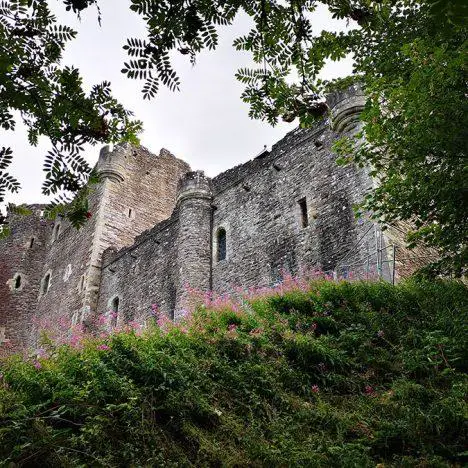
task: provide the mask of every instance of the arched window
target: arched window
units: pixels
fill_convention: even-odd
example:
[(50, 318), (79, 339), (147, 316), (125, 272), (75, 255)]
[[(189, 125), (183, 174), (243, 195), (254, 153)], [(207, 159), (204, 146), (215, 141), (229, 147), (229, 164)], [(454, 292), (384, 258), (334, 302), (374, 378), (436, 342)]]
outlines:
[(42, 281), (41, 290), (41, 294), (43, 295), (47, 293), (49, 289), (50, 285), (50, 280), (51, 274), (49, 273), (47, 273), (43, 279)]
[(22, 282), (22, 278), (20, 274), (19, 273), (16, 277), (14, 287), (15, 289), (19, 289), (21, 286)]
[(226, 259), (226, 231), (224, 228), (220, 228), (217, 233), (217, 261), (221, 261)]

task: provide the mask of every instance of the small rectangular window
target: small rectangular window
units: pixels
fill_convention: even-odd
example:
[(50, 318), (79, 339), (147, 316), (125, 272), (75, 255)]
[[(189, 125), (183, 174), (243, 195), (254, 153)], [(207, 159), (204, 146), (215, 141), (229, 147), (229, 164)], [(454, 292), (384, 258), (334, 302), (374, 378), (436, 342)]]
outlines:
[(218, 262), (226, 259), (226, 231), (223, 227), (218, 230), (217, 237), (217, 260)]
[(47, 273), (45, 277), (44, 277), (42, 281), (42, 285), (41, 292), (43, 295), (47, 293), (49, 289), (50, 285), (50, 273)]
[(53, 236), (53, 241), (59, 240), (58, 239), (60, 235), (61, 227), (61, 225), (60, 224), (56, 224), (54, 227)]
[(308, 219), (307, 202), (305, 197), (298, 201), (299, 209), (300, 207), (301, 223), (302, 227), (304, 228), (308, 226)]
[(117, 326), (117, 322), (119, 310), (120, 300), (117, 296), (112, 300), (111, 305), (111, 324), (112, 328)]

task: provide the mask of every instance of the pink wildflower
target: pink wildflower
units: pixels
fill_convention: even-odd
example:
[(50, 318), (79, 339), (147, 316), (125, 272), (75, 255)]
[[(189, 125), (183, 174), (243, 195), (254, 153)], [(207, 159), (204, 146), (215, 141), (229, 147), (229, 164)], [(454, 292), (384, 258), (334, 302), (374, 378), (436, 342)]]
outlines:
[(97, 349), (100, 350), (106, 351), (110, 350), (110, 347), (108, 345), (102, 344), (100, 345), (99, 345)]
[(369, 396), (373, 396), (375, 394), (374, 391), (373, 387), (369, 385), (366, 385), (365, 388), (365, 394)]
[(42, 367), (41, 363), (38, 361), (36, 359), (33, 363), (34, 367), (37, 369), (41, 369)]
[(48, 354), (46, 350), (42, 348), (40, 348), (36, 350), (36, 354), (38, 358), (47, 358), (48, 356)]
[(311, 387), (311, 391), (314, 393), (319, 393), (319, 387), (318, 385), (314, 385)]
[(230, 324), (228, 327), (228, 331), (233, 332), (237, 330), (237, 325), (234, 324)]

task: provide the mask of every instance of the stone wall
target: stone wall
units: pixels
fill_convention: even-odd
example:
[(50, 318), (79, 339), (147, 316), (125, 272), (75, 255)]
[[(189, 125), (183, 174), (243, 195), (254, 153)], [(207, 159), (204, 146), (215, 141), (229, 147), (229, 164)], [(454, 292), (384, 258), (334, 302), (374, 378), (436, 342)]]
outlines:
[(177, 255), (178, 251), (177, 240), (179, 229), (179, 213), (176, 209), (171, 218), (157, 225), (152, 229), (145, 232), (135, 240), (135, 244), (119, 251), (110, 248), (104, 252), (102, 278), (97, 310), (101, 313), (105, 313), (113, 309), (112, 303), (115, 298), (119, 297), (119, 306), (117, 324), (120, 325), (131, 320), (143, 321), (150, 315), (152, 304), (156, 304), (167, 316), (172, 316), (175, 307), (178, 278), (178, 268)]
[[(332, 152), (332, 143), (348, 132), (355, 132), (358, 125), (356, 114), (362, 109), (363, 97), (354, 93), (342, 93), (331, 102), (333, 121), (341, 131), (332, 131), (329, 120), (325, 119), (312, 129), (292, 131), (269, 151), (265, 151), (256, 158), (221, 174), (211, 181), (199, 172), (187, 173), (179, 183), (177, 207), (169, 221), (161, 223), (141, 236), (131, 248), (106, 252), (101, 284), (98, 309), (102, 312), (110, 309), (114, 297), (119, 296), (119, 320), (138, 319), (149, 314), (153, 303), (168, 315), (179, 314), (189, 303), (188, 287), (226, 293), (238, 288), (269, 286), (281, 280), (283, 274), (299, 275), (309, 270), (319, 270), (331, 272), (345, 261), (347, 265), (355, 263), (364, 264), (369, 250), (376, 250), (373, 225), (370, 221), (356, 222), (352, 208), (373, 184), (366, 171), (352, 166), (338, 167)], [(226, 236), (226, 256), (219, 259), (220, 231)]]
[[(226, 293), (238, 288), (270, 286), (280, 281), (284, 274), (300, 275), (312, 270), (345, 276), (354, 271), (360, 276), (378, 257), (381, 273), (388, 279), (392, 278), (390, 251), (384, 248), (381, 256), (376, 253), (391, 240), (401, 246), (403, 242), (399, 231), (389, 231), (382, 237), (378, 227), (367, 219), (355, 220), (352, 207), (360, 202), (373, 183), (366, 170), (352, 166), (338, 167), (332, 150), (333, 142), (345, 135), (354, 136), (359, 127), (359, 116), (364, 104), (364, 97), (358, 87), (328, 97), (330, 114), (311, 129), (295, 129), (268, 151), (264, 151), (254, 159), (227, 171), (210, 180), (200, 172), (190, 172), (189, 166), (163, 149), (157, 157), (145, 149), (124, 145), (101, 151), (97, 169), (102, 179), (90, 197), (91, 219), (78, 231), (59, 218), (53, 223), (39, 219), (40, 206), (34, 207), (34, 216), (10, 219), (14, 234), (0, 244), (0, 337), (16, 346), (25, 343), (31, 335), (31, 319), (33, 314), (52, 323), (64, 316), (77, 322), (94, 318), (96, 314), (118, 309), (117, 324), (147, 320), (155, 303), (165, 315), (176, 319), (183, 309), (190, 306), (189, 288)], [(401, 255), (395, 261), (401, 275), (413, 270), (416, 263)], [(24, 275), (22, 286), (15, 289), (16, 274)], [(27, 248), (32, 237), (36, 239), (33, 248)]]
[(274, 146), (271, 152), (260, 159), (247, 163), (248, 169), (241, 167), (214, 178), (213, 250), (217, 249), (216, 241), (219, 228), (226, 230), (227, 248), (227, 259), (213, 262), (213, 289), (219, 292), (226, 292), (237, 286), (267, 286), (278, 282), (284, 272), (296, 275), (313, 268), (329, 272), (346, 256), (349, 263), (364, 261), (362, 238), (370, 228), (370, 222), (356, 223), (352, 209), (371, 185), (371, 181), (363, 171), (353, 166), (338, 167), (331, 151), (331, 144), (339, 135), (330, 130), (328, 122), (324, 122), (316, 128), (307, 130), (295, 130)]

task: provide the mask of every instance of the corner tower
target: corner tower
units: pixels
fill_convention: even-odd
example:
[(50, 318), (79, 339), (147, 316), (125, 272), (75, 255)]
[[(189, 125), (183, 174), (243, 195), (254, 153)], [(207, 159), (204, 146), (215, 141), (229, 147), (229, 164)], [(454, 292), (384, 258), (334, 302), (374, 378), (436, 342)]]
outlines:
[(101, 277), (102, 253), (106, 248), (111, 247), (117, 250), (133, 244), (135, 237), (156, 224), (170, 217), (176, 203), (177, 185), (181, 176), (190, 170), (190, 166), (163, 148), (156, 156), (143, 147), (137, 148), (129, 144), (117, 145), (113, 150), (105, 146), (101, 151), (96, 168), (101, 178), (100, 191), (100, 201), (97, 210), (97, 220), (90, 251), (90, 257), (85, 304), (85, 315), (88, 311), (101, 313), (106, 311), (96, 311)]
[[(101, 279), (102, 252), (109, 247), (121, 248), (132, 244), (135, 237), (171, 215), (176, 203), (178, 179), (191, 168), (164, 148), (157, 156), (144, 148), (123, 144), (112, 149), (108, 147), (102, 148), (96, 168), (102, 180), (93, 187), (89, 200), (90, 218), (80, 230), (75, 229), (67, 220), (58, 218), (53, 221), (41, 221), (37, 213), (22, 220), (12, 220), (13, 232), (9, 239), (0, 241), (0, 252), (5, 254), (9, 266), (2, 284), (0, 310), (0, 333), (7, 337), (12, 334), (15, 323), (7, 317), (22, 317), (28, 310), (27, 325), (17, 325), (31, 335), (31, 323), (33, 314), (40, 325), (79, 322), (101, 312), (97, 310), (97, 301)], [(9, 287), (26, 265), (25, 260), (34, 254), (34, 262), (27, 262), (30, 270), (22, 277), (23, 285), (13, 289)], [(24, 333), (18, 339), (18, 347), (29, 344)], [(28, 243), (35, 237), (33, 249), (29, 250)]]
[(52, 228), (53, 222), (46, 220), (42, 216), (45, 205), (28, 205), (28, 214), (24, 215), (18, 214), (12, 209), (7, 214), (7, 221), (10, 233), (6, 238), (0, 240), (0, 357), (12, 351), (20, 351), (26, 346), (30, 344), (30, 336), (32, 328), (32, 320), (36, 310), (41, 281), (41, 273), (44, 259), (47, 249), (47, 244)]

